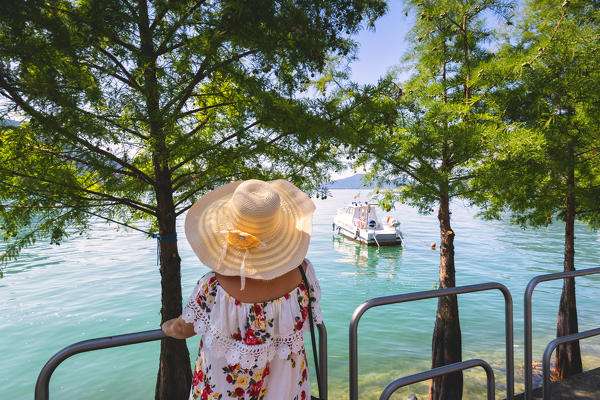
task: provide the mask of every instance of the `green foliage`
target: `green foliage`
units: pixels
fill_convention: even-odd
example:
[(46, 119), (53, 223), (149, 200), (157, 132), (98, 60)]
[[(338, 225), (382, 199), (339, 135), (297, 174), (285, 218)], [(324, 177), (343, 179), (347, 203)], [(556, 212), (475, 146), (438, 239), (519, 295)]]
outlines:
[[(379, 0), (283, 1), (148, 1), (134, 2), (118, 0), (51, 1), (35, 0), (6, 4), (0, 16), (0, 117), (22, 121), (19, 126), (3, 126), (0, 130), (0, 179), (126, 223), (146, 219), (156, 232), (160, 219), (183, 214), (200, 195), (231, 180), (254, 178), (265, 179), (286, 178), (313, 194), (325, 195), (319, 184), (327, 179), (329, 169), (341, 167), (331, 154), (339, 131), (334, 102), (307, 99), (302, 93), (309, 81), (324, 70), (328, 57), (344, 57), (356, 46), (349, 37), (364, 24), (370, 24), (385, 12), (386, 4)], [(16, 257), (21, 249), (43, 237), (59, 244), (71, 232), (84, 232), (90, 227), (87, 214), (4, 186), (0, 191), (0, 235), (9, 244), (0, 261)]]
[(397, 186), (393, 189), (379, 189), (379, 198), (383, 208), (390, 208), (396, 200), (417, 207), (421, 212), (430, 213), (441, 198), (463, 197), (468, 199), (472, 194), (469, 184), (474, 170), (488, 154), (495, 140), (506, 128), (497, 112), (490, 111), (491, 91), (502, 74), (490, 68), (493, 55), (489, 42), (498, 38), (484, 23), (484, 18), (495, 17), (506, 21), (510, 21), (512, 6), (511, 2), (493, 1), (410, 1), (407, 5), (408, 11), (415, 15), (417, 21), (408, 38), (411, 46), (403, 60), (413, 73), (406, 82), (401, 82), (392, 74), (381, 80), (376, 87), (365, 89), (361, 95), (369, 97), (369, 104), (362, 107), (352, 123), (355, 133), (351, 152), (356, 164), (365, 166), (371, 179), (376, 183)]
[(511, 39), (516, 45), (504, 47), (497, 63), (508, 65), (509, 79), (495, 93), (495, 103), (503, 113), (505, 119), (516, 124), (497, 144), (495, 155), (483, 165), (473, 187), (478, 196), (476, 203), (484, 207), (483, 215), (488, 218), (508, 217), (522, 226), (545, 226), (556, 220), (564, 220), (568, 189), (567, 180), (570, 173), (575, 172), (574, 190), (577, 218), (593, 227), (600, 226), (600, 134), (600, 72), (599, 68), (600, 10), (597, 5), (586, 1), (535, 1), (526, 2), (525, 13)]

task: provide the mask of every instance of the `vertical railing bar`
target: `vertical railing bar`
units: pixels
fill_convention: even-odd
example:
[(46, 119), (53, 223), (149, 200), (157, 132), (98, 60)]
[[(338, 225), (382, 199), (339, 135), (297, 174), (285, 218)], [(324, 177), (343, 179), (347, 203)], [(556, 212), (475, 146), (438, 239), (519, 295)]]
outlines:
[(583, 276), (600, 273), (600, 268), (590, 268), (581, 270), (549, 274), (536, 276), (529, 281), (524, 294), (524, 360), (525, 400), (533, 400), (532, 360), (532, 299), (533, 291), (538, 284), (542, 282), (572, 277)]
[(600, 328), (590, 330), (557, 338), (551, 341), (546, 348), (543, 355), (543, 400), (551, 400), (550, 377), (550, 372), (551, 356), (556, 347), (562, 344), (587, 338), (600, 335)]
[(514, 360), (513, 337), (512, 308), (512, 297), (509, 290), (503, 284), (493, 282), (471, 285), (428, 291), (417, 292), (381, 297), (371, 299), (364, 302), (356, 308), (351, 318), (349, 329), (349, 390), (350, 400), (358, 400), (358, 324), (362, 316), (368, 309), (379, 306), (445, 296), (449, 295), (470, 293), (488, 290), (497, 289), (501, 291), (505, 299), (505, 321), (508, 325), (505, 331), (506, 336), (507, 372), (507, 398), (510, 400), (514, 397)]
[(513, 309), (513, 303), (511, 294), (507, 287), (503, 286), (498, 288), (502, 293), (505, 299), (505, 337), (506, 347), (505, 354), (506, 352), (507, 386), (507, 400), (512, 400), (514, 397), (514, 332)]
[(395, 391), (402, 387), (406, 386), (439, 376), (479, 366), (485, 370), (487, 382), (487, 400), (495, 400), (495, 381), (493, 371), (490, 365), (485, 361), (481, 359), (473, 359), (438, 367), (433, 369), (397, 379), (387, 385), (380, 396), (379, 400), (388, 400)]
[(319, 393), (319, 398), (322, 400), (328, 400), (328, 383), (327, 376), (328, 372), (327, 363), (327, 333), (325, 325), (322, 323), (317, 325), (319, 333), (319, 360), (320, 378), (324, 393)]
[[(494, 374), (492, 369), (490, 365), (484, 361), (482, 365), (481, 365), (484, 369), (486, 373), (487, 383), (487, 396), (488, 400), (495, 400), (495, 383)], [(514, 392), (507, 392), (510, 393), (507, 398), (512, 400)]]
[(532, 317), (531, 302), (533, 289), (539, 282), (536, 277), (529, 282), (524, 293), (524, 368), (525, 400), (532, 400), (532, 351), (531, 347), (532, 339)]

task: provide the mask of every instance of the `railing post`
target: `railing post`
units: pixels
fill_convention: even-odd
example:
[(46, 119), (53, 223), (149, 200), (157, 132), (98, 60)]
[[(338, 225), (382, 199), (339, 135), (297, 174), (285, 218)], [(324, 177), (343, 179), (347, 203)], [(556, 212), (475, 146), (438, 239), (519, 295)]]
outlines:
[(322, 386), (324, 390), (324, 393), (319, 393), (319, 398), (322, 400), (328, 400), (328, 383), (327, 376), (328, 372), (327, 365), (327, 333), (325, 325), (322, 323), (317, 325), (319, 333), (319, 359), (320, 379)]
[(546, 348), (543, 357), (543, 400), (551, 400), (550, 377), (550, 372), (551, 356), (556, 347), (564, 343), (575, 341), (591, 337), (600, 335), (600, 328), (594, 329), (557, 338), (551, 341)]
[(524, 296), (524, 366), (525, 400), (532, 400), (532, 350), (531, 346), (532, 342), (532, 312), (531, 308), (532, 294), (533, 290), (539, 281), (535, 277), (527, 285)]
[(506, 326), (505, 330), (507, 375), (507, 399), (512, 400), (514, 396), (514, 367), (513, 330), (512, 297), (509, 290), (502, 284), (494, 282), (472, 285), (428, 291), (417, 292), (369, 299), (356, 308), (351, 319), (349, 329), (349, 390), (350, 400), (358, 400), (358, 334), (357, 330), (359, 321), (362, 316), (368, 309), (379, 306), (451, 295), (477, 292), (496, 289), (500, 290), (503, 294), (505, 301), (505, 320)]
[(525, 400), (533, 400), (532, 361), (532, 297), (535, 287), (541, 282), (588, 275), (600, 273), (600, 268), (591, 268), (582, 270), (540, 275), (531, 279), (526, 288), (524, 295), (524, 365), (525, 395)]
[(490, 365), (482, 359), (473, 359), (465, 361), (451, 364), (435, 368), (431, 370), (400, 378), (392, 382), (385, 388), (380, 396), (379, 400), (388, 400), (395, 391), (402, 387), (429, 379), (455, 372), (460, 371), (478, 366), (482, 367), (486, 371), (487, 385), (487, 400), (495, 400), (495, 381), (493, 371)]
[(370, 307), (367, 301), (356, 308), (351, 318), (349, 329), (349, 392), (350, 400), (358, 400), (358, 342), (357, 344), (358, 337), (357, 330), (359, 321), (363, 313)]

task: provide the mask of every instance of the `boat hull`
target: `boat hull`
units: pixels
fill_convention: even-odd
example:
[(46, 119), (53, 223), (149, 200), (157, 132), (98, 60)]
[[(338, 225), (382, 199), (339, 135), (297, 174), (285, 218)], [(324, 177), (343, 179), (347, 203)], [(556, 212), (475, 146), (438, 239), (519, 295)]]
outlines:
[(340, 235), (364, 244), (371, 246), (402, 246), (402, 235), (391, 229), (385, 231), (381, 230), (355, 228), (344, 224), (336, 224), (334, 221), (333, 228), (334, 232)]

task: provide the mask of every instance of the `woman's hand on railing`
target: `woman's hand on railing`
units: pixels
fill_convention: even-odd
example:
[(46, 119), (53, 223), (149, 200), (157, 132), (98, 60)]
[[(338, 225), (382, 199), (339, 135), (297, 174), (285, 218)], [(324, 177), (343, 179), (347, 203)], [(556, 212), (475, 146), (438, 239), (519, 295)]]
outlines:
[(181, 316), (165, 321), (161, 326), (162, 330), (167, 336), (178, 339), (185, 339), (191, 337), (195, 335), (194, 327), (193, 324), (185, 322)]

